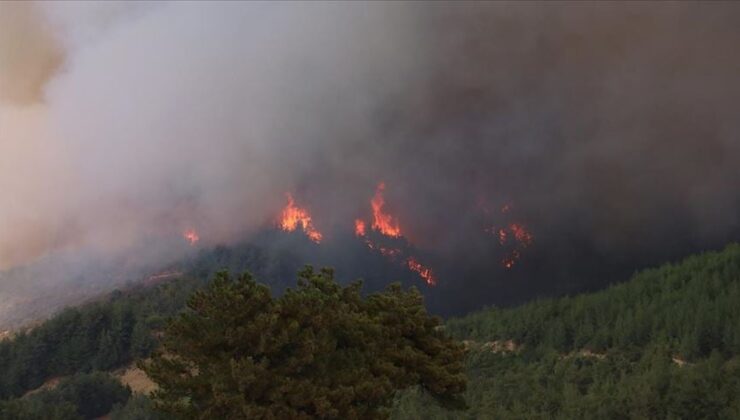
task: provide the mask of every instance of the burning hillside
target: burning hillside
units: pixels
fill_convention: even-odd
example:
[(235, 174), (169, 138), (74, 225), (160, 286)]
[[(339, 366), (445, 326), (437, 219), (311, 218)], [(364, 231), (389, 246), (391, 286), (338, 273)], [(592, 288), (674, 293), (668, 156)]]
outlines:
[(375, 193), (370, 202), (372, 213), (372, 224), (370, 233), (366, 229), (366, 222), (361, 219), (355, 219), (355, 234), (365, 242), (369, 248), (377, 251), (392, 261), (397, 261), (407, 266), (409, 270), (416, 272), (429, 286), (436, 286), (437, 280), (432, 269), (419, 262), (414, 256), (408, 255), (410, 243), (402, 235), (399, 221), (385, 210), (385, 199), (383, 194), (385, 190), (385, 182), (380, 182), (377, 186)]
[[(732, 2), (622, 5), (550, 5), (538, 8), (526, 3), (445, 3), (431, 7), (423, 2), (265, 3), (127, 3), (0, 2), (0, 271), (65, 256), (70, 273), (101, 257), (139, 261), (184, 258), (218, 244), (228, 246), (256, 239), (269, 228), (297, 262), (374, 269), (346, 255), (363, 251), (403, 272), (372, 272), (387, 283), (405, 275), (428, 284), (426, 296), (440, 296), (437, 306), (511, 305), (529, 298), (591, 290), (625, 278), (636, 269), (740, 239), (740, 122), (735, 115), (740, 96), (737, 74), (740, 7)], [(53, 277), (0, 282), (0, 293), (15, 296), (21, 287), (41, 293), (52, 282), (74, 284), (75, 274), (59, 279), (58, 269)], [(485, 212), (477, 205), (480, 196), (492, 211)]]
[[(362, 241), (369, 249), (382, 255), (389, 261), (400, 265), (415, 273), (429, 286), (437, 286), (438, 278), (433, 269), (420, 261), (419, 257), (413, 255), (413, 250), (428, 248), (427, 244), (412, 243), (403, 233), (399, 219), (388, 211), (385, 198), (386, 182), (379, 182), (369, 203), (371, 212), (369, 219), (357, 218), (353, 221), (354, 236)], [(485, 233), (496, 233), (500, 245), (501, 265), (510, 270), (522, 256), (522, 252), (534, 242), (534, 235), (520, 222), (511, 222), (499, 228), (491, 227), (484, 229)], [(280, 214), (278, 225), (281, 230), (288, 232), (300, 230), (310, 239), (318, 245), (324, 236), (314, 228), (312, 217), (308, 210), (296, 205), (292, 194), (287, 193), (288, 203)], [(501, 211), (501, 215), (510, 216), (511, 205), (506, 205)]]
[(307, 210), (296, 205), (293, 198), (292, 194), (288, 193), (286, 195), (288, 202), (282, 211), (278, 223), (279, 228), (288, 232), (294, 231), (299, 228), (315, 243), (320, 243), (323, 236), (313, 225), (312, 218)]
[(192, 246), (196, 245), (200, 239), (199, 235), (195, 229), (190, 228), (186, 230), (183, 234), (184, 239)]

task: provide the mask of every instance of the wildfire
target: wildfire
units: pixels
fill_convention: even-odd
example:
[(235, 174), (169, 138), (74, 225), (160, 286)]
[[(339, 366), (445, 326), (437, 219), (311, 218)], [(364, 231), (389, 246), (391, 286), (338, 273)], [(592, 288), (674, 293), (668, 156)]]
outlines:
[(291, 194), (287, 192), (288, 203), (283, 210), (279, 222), (279, 227), (285, 231), (293, 231), (300, 227), (310, 240), (316, 243), (320, 243), (323, 236), (313, 225), (311, 217), (307, 210), (296, 206), (293, 198)]
[(507, 231), (504, 229), (499, 229), (498, 232), (499, 242), (501, 245), (505, 245), (507, 241), (508, 235)]
[(355, 222), (355, 232), (356, 236), (360, 237), (366, 235), (366, 225), (364, 221), (360, 219), (356, 219)]
[(374, 219), (372, 227), (387, 236), (396, 238), (401, 236), (401, 230), (397, 220), (395, 220), (391, 215), (384, 213), (383, 208), (385, 204), (385, 200), (383, 194), (386, 185), (382, 182), (378, 184), (375, 195), (371, 201)]
[(520, 246), (524, 247), (528, 247), (533, 241), (533, 235), (527, 231), (525, 227), (518, 223), (514, 223), (509, 226), (510, 233), (512, 232), (516, 241), (517, 241)]
[[(378, 232), (373, 237), (368, 236), (367, 223), (361, 219), (356, 219), (354, 222), (356, 236), (362, 238), (369, 248), (378, 252), (385, 257), (393, 261), (399, 261), (410, 270), (415, 272), (430, 286), (436, 285), (436, 278), (430, 268), (423, 265), (415, 258), (411, 256), (407, 257), (403, 256), (405, 250), (396, 246), (391, 246), (381, 243), (376, 243), (373, 238), (380, 238), (387, 237), (392, 239), (403, 238), (399, 222), (391, 215), (384, 211), (385, 201), (383, 194), (385, 187), (385, 183), (381, 182), (377, 186), (375, 194), (371, 200), (371, 205), (373, 213), (373, 222), (371, 226), (373, 232)], [(391, 241), (391, 245), (396, 245), (398, 242)]]
[[(510, 223), (503, 227), (490, 227), (483, 230), (495, 235), (498, 239), (499, 244), (509, 250), (504, 256), (501, 261), (502, 266), (507, 269), (511, 269), (521, 257), (522, 250), (530, 246), (534, 241), (534, 236), (522, 223)], [(501, 209), (501, 214), (507, 214), (511, 212), (512, 208), (512, 204), (505, 204)]]
[(417, 272), (424, 281), (430, 286), (436, 286), (436, 279), (431, 269), (431, 268), (425, 266), (420, 263), (412, 257), (409, 257), (406, 261), (408, 268), (413, 271)]
[(514, 266), (516, 261), (520, 258), (521, 254), (518, 251), (514, 250), (509, 254), (505, 256), (502, 260), (502, 264), (504, 268), (509, 269), (510, 269)]
[(194, 229), (187, 229), (187, 230), (183, 232), (183, 237), (188, 241), (191, 246), (194, 246), (200, 239), (198, 234), (196, 230)]

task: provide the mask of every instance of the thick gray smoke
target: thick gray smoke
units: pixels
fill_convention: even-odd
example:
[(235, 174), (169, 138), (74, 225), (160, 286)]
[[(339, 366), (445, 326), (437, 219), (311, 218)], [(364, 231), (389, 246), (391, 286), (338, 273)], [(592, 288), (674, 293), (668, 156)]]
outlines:
[(330, 238), (367, 211), (376, 182), (385, 180), (389, 205), (413, 243), (482, 278), (491, 256), (476, 235), (500, 216), (489, 212), (510, 202), (516, 218), (531, 228), (537, 240), (525, 264), (532, 268), (521, 288), (567, 290), (550, 283), (600, 273), (591, 267), (634, 267), (736, 239), (740, 223), (740, 120), (735, 116), (740, 98), (739, 5), (730, 3), (693, 4), (413, 3), (0, 3), (0, 192), (0, 267), (13, 267), (59, 252), (114, 255), (168, 244), (186, 228), (197, 228), (204, 243), (233, 242), (272, 223), (289, 190), (312, 211), (316, 225)]

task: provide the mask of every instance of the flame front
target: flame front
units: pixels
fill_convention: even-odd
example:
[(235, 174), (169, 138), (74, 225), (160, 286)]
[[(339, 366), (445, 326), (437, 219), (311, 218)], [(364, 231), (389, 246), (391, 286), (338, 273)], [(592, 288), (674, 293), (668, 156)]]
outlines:
[(401, 230), (397, 220), (396, 220), (390, 215), (383, 212), (385, 203), (383, 193), (386, 185), (382, 182), (377, 185), (376, 192), (371, 202), (374, 220), (372, 227), (387, 236), (396, 238), (401, 236)]
[(520, 246), (525, 248), (529, 246), (533, 241), (533, 236), (523, 225), (516, 223), (512, 223), (509, 227), (510, 232), (512, 232), (516, 241), (517, 241)]
[[(522, 251), (534, 243), (534, 235), (521, 223), (514, 222), (502, 227), (492, 226), (484, 229), (484, 231), (495, 235), (500, 245), (508, 250), (504, 255), (501, 261), (501, 265), (506, 269), (511, 269), (522, 256)], [(500, 212), (504, 216), (512, 211), (512, 204), (508, 203), (501, 207)], [(484, 213), (489, 214), (487, 209), (484, 205), (483, 209)]]
[(355, 232), (356, 236), (361, 237), (366, 235), (366, 225), (364, 221), (360, 219), (356, 219), (355, 222)]
[[(403, 242), (408, 243), (402, 235), (399, 223), (393, 216), (385, 212), (384, 208), (385, 204), (383, 193), (385, 189), (385, 184), (380, 182), (370, 203), (372, 208), (373, 214), (372, 232), (377, 233), (374, 235), (368, 235), (367, 225), (365, 221), (361, 219), (355, 219), (354, 224), (356, 236), (362, 239), (369, 248), (379, 253), (390, 260), (398, 262), (405, 266), (410, 270), (415, 272), (430, 286), (435, 286), (437, 282), (431, 268), (422, 265), (417, 259), (412, 256), (407, 257), (403, 255), (408, 249), (398, 247), (399, 241), (390, 241), (391, 246), (387, 246), (388, 239), (383, 240), (383, 237), (395, 239), (404, 239)], [(379, 243), (373, 242), (377, 239), (382, 241)]]
[(191, 228), (183, 232), (183, 237), (188, 241), (191, 246), (194, 246), (199, 240), (200, 239), (198, 234), (196, 230)]
[(436, 285), (436, 278), (432, 272), (431, 268), (425, 266), (420, 263), (412, 257), (409, 257), (406, 262), (409, 269), (418, 273), (423, 280), (430, 286)]
[(311, 240), (316, 243), (320, 243), (323, 236), (313, 225), (311, 216), (306, 209), (301, 208), (296, 205), (291, 194), (287, 192), (288, 203), (281, 213), (281, 217), (279, 221), (279, 226), (282, 230), (290, 232), (296, 230), (299, 226), (308, 237)]
[(522, 250), (528, 247), (533, 243), (534, 237), (522, 224), (516, 223), (512, 223), (505, 229), (498, 229), (499, 242), (504, 247), (511, 237), (511, 245), (514, 249), (512, 251), (505, 255), (501, 262), (504, 268), (511, 269), (520, 258)]

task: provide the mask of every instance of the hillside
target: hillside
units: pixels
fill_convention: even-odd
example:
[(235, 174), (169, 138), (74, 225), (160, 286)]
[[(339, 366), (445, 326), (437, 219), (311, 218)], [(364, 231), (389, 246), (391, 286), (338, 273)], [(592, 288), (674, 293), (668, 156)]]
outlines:
[[(393, 418), (740, 418), (740, 300), (740, 245), (731, 245), (722, 251), (693, 256), (681, 262), (639, 272), (629, 281), (596, 293), (537, 301), (511, 309), (491, 308), (445, 322), (445, 331), (468, 346), (467, 369), (470, 382), (466, 396), (470, 409), (464, 413), (443, 411), (414, 389), (397, 397)], [(103, 301), (66, 310), (25, 334), (0, 342), (0, 395), (10, 401), (0, 405), (0, 410), (16, 407), (20, 396), (50, 379), (99, 370), (115, 370), (149, 354), (165, 318), (180, 311), (188, 295), (203, 284), (215, 269), (227, 267), (237, 272), (249, 268), (257, 272), (259, 278), (289, 278), (283, 274), (294, 263), (288, 258), (273, 258), (250, 246), (206, 252), (181, 268), (182, 272), (177, 279), (114, 293)], [(138, 413), (150, 409), (145, 397), (132, 398), (130, 410)], [(116, 410), (127, 419), (127, 405)]]
[[(730, 245), (725, 250), (690, 257), (682, 262), (640, 272), (627, 282), (597, 293), (533, 302), (514, 309), (489, 309), (448, 321), (446, 327), (450, 334), (467, 342), (470, 349), (467, 364), (470, 381), (467, 397), (470, 409), (464, 418), (740, 418), (740, 263), (740, 245)], [(459, 413), (446, 413), (429, 405), (413, 391), (399, 398), (395, 418), (460, 418)]]

